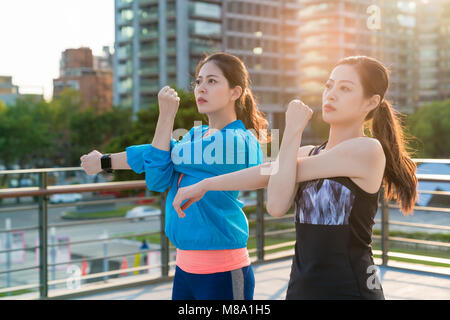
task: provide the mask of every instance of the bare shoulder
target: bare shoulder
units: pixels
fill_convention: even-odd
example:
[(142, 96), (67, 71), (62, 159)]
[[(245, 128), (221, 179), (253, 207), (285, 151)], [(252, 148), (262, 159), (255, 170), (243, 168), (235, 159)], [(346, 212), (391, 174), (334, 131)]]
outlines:
[(309, 153), (315, 146), (313, 145), (306, 145), (306, 146), (299, 147), (297, 157), (307, 157)]
[(344, 153), (348, 155), (365, 158), (370, 158), (376, 160), (384, 159), (385, 157), (383, 149), (381, 144), (378, 140), (374, 138), (364, 137), (359, 137), (344, 141), (336, 146), (336, 150)]

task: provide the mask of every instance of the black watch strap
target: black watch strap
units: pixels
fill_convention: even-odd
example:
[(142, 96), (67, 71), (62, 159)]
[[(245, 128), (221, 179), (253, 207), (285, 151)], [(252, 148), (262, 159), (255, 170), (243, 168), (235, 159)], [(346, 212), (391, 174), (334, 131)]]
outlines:
[(101, 168), (105, 171), (109, 173), (113, 172), (112, 171), (111, 158), (110, 154), (106, 154), (101, 157)]

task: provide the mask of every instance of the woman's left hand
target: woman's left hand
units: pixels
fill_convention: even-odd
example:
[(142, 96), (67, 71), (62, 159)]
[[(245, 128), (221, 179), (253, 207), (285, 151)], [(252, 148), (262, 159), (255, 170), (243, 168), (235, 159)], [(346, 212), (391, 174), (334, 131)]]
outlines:
[[(185, 210), (191, 205), (196, 202), (200, 200), (208, 190), (204, 186), (204, 180), (195, 184), (185, 187), (179, 189), (175, 197), (173, 202), (173, 206), (177, 213), (180, 218), (184, 218), (185, 216), (184, 210)], [(181, 205), (187, 198), (189, 200), (181, 206)]]
[(285, 117), (286, 117), (286, 128), (290, 128), (296, 131), (303, 131), (311, 118), (313, 114), (313, 112), (311, 108), (305, 104), (300, 100), (294, 99), (288, 105)]

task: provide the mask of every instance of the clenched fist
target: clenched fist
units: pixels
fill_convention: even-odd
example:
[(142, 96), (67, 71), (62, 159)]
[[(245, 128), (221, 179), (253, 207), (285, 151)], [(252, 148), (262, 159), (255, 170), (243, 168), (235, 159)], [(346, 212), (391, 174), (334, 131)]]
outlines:
[(101, 157), (104, 155), (102, 154), (96, 150), (92, 150), (89, 154), (81, 156), (80, 158), (81, 162), (81, 166), (87, 174), (91, 175), (96, 174), (102, 171), (101, 164)]
[(289, 104), (286, 113), (286, 127), (299, 131), (303, 131), (311, 118), (313, 113), (312, 109), (305, 104), (301, 101), (297, 99), (293, 99)]
[(178, 110), (180, 99), (176, 91), (168, 86), (164, 86), (159, 92), (158, 95), (158, 99), (159, 109), (160, 115), (166, 116), (170, 116), (175, 117), (176, 114)]

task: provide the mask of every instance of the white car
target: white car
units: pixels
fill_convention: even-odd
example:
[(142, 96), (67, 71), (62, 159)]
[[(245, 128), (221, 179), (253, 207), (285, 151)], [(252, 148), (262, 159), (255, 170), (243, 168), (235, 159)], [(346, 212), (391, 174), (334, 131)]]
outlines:
[(69, 193), (67, 194), (55, 194), (50, 196), (50, 203), (69, 203), (79, 201), (82, 199), (82, 195), (78, 193)]
[(146, 218), (157, 217), (161, 214), (161, 210), (157, 208), (149, 206), (137, 206), (127, 212), (125, 217), (128, 218), (136, 218), (131, 220), (132, 221), (145, 220)]

